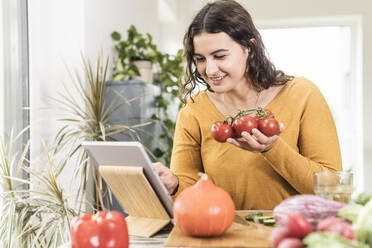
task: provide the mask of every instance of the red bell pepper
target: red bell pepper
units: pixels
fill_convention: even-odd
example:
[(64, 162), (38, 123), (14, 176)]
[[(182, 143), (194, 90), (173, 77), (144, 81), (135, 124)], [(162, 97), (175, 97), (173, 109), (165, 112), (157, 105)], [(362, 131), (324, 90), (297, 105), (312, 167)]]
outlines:
[(93, 213), (87, 213), (79, 217), (76, 217), (72, 220), (70, 229), (71, 239), (71, 248), (129, 248), (129, 239), (127, 226), (124, 215), (116, 211), (107, 212), (105, 211), (101, 211), (95, 214)]

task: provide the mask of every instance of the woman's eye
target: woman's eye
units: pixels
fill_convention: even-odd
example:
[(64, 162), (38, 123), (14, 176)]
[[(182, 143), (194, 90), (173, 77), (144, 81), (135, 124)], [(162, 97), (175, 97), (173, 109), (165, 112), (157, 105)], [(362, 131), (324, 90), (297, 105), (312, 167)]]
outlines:
[(221, 59), (225, 57), (227, 55), (215, 55), (216, 60), (217, 59)]
[(206, 58), (200, 57), (195, 57), (194, 59), (198, 62), (203, 62), (205, 59)]

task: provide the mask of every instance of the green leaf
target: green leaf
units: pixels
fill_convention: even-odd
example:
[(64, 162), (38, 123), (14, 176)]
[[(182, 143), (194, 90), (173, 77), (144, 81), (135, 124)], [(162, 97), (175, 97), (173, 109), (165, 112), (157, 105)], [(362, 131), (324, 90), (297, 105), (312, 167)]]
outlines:
[(120, 33), (119, 33), (115, 31), (111, 34), (111, 38), (116, 41), (120, 41), (121, 37)]

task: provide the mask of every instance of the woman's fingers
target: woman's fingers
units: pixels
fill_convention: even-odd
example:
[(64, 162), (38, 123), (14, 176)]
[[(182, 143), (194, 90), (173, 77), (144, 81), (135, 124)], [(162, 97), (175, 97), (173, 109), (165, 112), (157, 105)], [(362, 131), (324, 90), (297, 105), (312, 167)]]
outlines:
[(165, 166), (161, 163), (160, 162), (156, 162), (152, 164), (154, 165), (153, 166), (156, 172), (159, 176), (163, 176), (161, 175), (164, 174), (165, 170), (164, 169)]
[(251, 135), (247, 132), (243, 132), (241, 133), (242, 137), (237, 139), (231, 138), (227, 139), (227, 142), (234, 145), (244, 149), (247, 150), (254, 152), (261, 152), (270, 150), (274, 145), (279, 137), (279, 136), (285, 129), (284, 124), (280, 122), (280, 130), (278, 134), (273, 136), (269, 137), (265, 135), (257, 129), (255, 127), (252, 131), (252, 135)]
[(280, 131), (278, 135), (280, 135), (285, 129), (285, 127), (283, 123), (278, 124), (280, 125)]
[(175, 176), (170, 169), (161, 163), (159, 162), (153, 163), (153, 165), (156, 172), (159, 176), (162, 181), (170, 194), (174, 192), (178, 184), (178, 177)]
[(265, 150), (265, 144), (263, 144), (256, 139), (258, 138), (251, 135), (247, 132), (242, 132), (242, 138), (243, 136), (242, 142), (245, 142), (250, 148), (251, 146), (251, 150), (255, 152), (261, 152), (264, 148)]
[(232, 138), (229, 138), (225, 141), (236, 146), (241, 147), (240, 144), (236, 139)]
[(257, 129), (255, 128), (253, 129), (252, 130), (252, 134), (255, 138), (260, 144), (265, 144), (269, 143), (270, 139), (270, 138), (266, 136)]

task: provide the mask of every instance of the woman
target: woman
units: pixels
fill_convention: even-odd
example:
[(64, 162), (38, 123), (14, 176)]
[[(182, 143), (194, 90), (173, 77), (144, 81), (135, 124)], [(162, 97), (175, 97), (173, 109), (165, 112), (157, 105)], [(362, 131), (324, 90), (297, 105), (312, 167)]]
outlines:
[[(218, 1), (208, 4), (200, 10), (189, 27), (184, 39), (185, 54), (187, 62), (187, 73), (188, 79), (182, 88), (184, 99), (190, 98), (180, 112), (177, 121), (170, 170), (160, 163), (154, 165), (169, 192), (176, 196), (185, 188), (192, 185), (199, 179), (198, 172), (204, 172), (220, 187), (227, 191), (232, 197), (237, 209), (272, 209), (284, 199), (294, 194), (313, 193), (313, 172), (325, 170), (342, 170), (341, 159), (337, 134), (334, 122), (327, 103), (316, 85), (304, 78), (295, 78), (278, 71), (266, 56), (264, 46), (260, 35), (255, 27), (249, 14), (241, 5), (234, 1)], [(241, 109), (249, 109), (256, 107), (263, 107), (272, 111), (280, 124), (280, 133), (269, 138), (255, 128), (252, 135), (246, 132), (241, 133), (243, 138), (229, 138), (226, 143), (217, 143), (211, 135), (211, 125), (218, 120), (223, 120), (228, 116), (233, 116)], [(191, 97), (192, 92), (198, 84), (205, 85), (207, 89)]]

